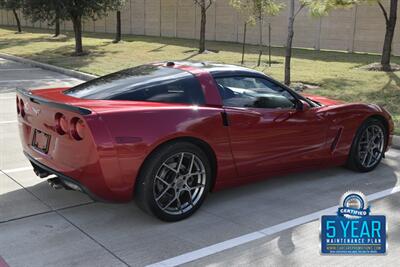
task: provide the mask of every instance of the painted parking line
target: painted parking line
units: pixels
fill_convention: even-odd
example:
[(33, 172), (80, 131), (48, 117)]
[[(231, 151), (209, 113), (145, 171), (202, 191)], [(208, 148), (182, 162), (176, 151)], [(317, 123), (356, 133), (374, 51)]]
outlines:
[(9, 80), (0, 80), (0, 83), (4, 83), (19, 82), (39, 81), (80, 81), (79, 79), (73, 78), (59, 78), (61, 79), (53, 78), (42, 78), (38, 79), (27, 79)]
[(12, 121), (0, 121), (0, 124), (5, 124), (16, 123), (19, 121), (15, 120), (10, 120)]
[(39, 68), (10, 68), (8, 69), (0, 69), (0, 72), (5, 71), (19, 71), (34, 70), (43, 70)]
[(30, 166), (26, 167), (24, 167), (9, 169), (1, 170), (2, 172), (7, 174), (12, 173), (24, 171), (29, 170), (30, 170), (33, 168)]
[[(335, 213), (339, 205), (325, 209), (300, 217), (257, 231), (231, 239), (215, 244), (193, 251), (146, 266), (149, 267), (168, 267), (177, 266), (197, 260), (201, 258), (215, 254), (241, 245), (266, 237), (267, 237), (285, 230), (319, 219), (323, 215)], [(369, 201), (373, 201), (400, 192), (400, 185), (392, 188), (368, 195), (367, 197)]]

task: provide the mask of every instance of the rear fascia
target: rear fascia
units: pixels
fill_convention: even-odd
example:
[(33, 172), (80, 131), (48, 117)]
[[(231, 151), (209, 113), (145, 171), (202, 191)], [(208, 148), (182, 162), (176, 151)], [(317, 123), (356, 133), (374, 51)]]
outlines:
[[(25, 90), (17, 89), (17, 97), (23, 100), (26, 111), (24, 117), (18, 116), (20, 136), (24, 152), (32, 163), (49, 172), (55, 174), (61, 178), (68, 179), (77, 184), (94, 199), (101, 199), (114, 202), (123, 202), (132, 199), (132, 186), (121, 179), (118, 161), (113, 142), (108, 133), (107, 129), (98, 115), (89, 109), (63, 103), (53, 101), (46, 98), (45, 93), (40, 96), (35, 95), (35, 91), (31, 92)], [(63, 135), (57, 134), (54, 116), (58, 111), (67, 117), (68, 121), (75, 117), (82, 119), (87, 126), (84, 140), (77, 141), (68, 133)], [(49, 152), (46, 154), (33, 147), (32, 142), (34, 129), (44, 132), (51, 136), (49, 148)]]

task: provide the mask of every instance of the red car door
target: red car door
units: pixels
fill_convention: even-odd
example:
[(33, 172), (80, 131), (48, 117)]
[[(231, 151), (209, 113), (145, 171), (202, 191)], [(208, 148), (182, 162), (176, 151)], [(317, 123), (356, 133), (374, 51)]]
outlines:
[(311, 165), (317, 164), (329, 155), (329, 148), (326, 144), (326, 138), (327, 122), (317, 106), (311, 107), (304, 102), (305, 108), (301, 110), (297, 109), (298, 100), (288, 90), (268, 80), (261, 78), (239, 76), (241, 77), (228, 77), (216, 78), (223, 101), (227, 119), (231, 143), (231, 147), (239, 176), (248, 176), (271, 172), (276, 172), (305, 167)]

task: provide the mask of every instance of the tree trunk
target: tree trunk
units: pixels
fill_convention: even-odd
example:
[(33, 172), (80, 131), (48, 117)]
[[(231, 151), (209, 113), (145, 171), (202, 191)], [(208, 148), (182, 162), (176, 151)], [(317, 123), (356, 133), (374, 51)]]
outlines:
[(285, 64), (284, 79), (284, 83), (289, 86), (291, 82), (291, 64), (292, 48), (292, 44), (294, 33), (294, 27), (293, 29), (294, 21), (294, 0), (290, 0), (289, 10), (289, 14), (288, 33), (286, 46), (285, 57)]
[(61, 20), (57, 19), (56, 18), (55, 25), (54, 37), (58, 37), (60, 34), (60, 21)]
[(55, 22), (55, 28), (54, 37), (58, 37), (60, 34), (60, 23), (59, 12), (57, 9), (56, 13)]
[(262, 27), (263, 21), (261, 16), (259, 19), (259, 53), (257, 66), (260, 66), (261, 64), (261, 60), (263, 51), (263, 47), (262, 40), (263, 39), (262, 30), (263, 30)]
[(206, 9), (203, 5), (201, 8), (201, 23), (200, 34), (199, 49), (199, 53), (203, 53), (205, 50), (205, 41), (206, 23)]
[(243, 66), (244, 62), (245, 49), (246, 41), (247, 28), (247, 24), (245, 21), (244, 26), (243, 40), (242, 51), (242, 56), (241, 63)]
[(269, 67), (271, 67), (271, 25), (269, 22), (268, 27), (268, 46), (269, 62)]
[(21, 33), (22, 32), (21, 25), (18, 15), (18, 14), (15, 9), (12, 9), (13, 14), (14, 14), (17, 25), (17, 26), (18, 33)]
[(390, 63), (391, 57), (392, 45), (395, 29), (397, 18), (397, 5), (398, 0), (391, 0), (390, 2), (390, 6), (389, 17), (386, 21), (386, 30), (381, 60), (382, 70), (386, 71), (390, 71), (391, 69)]
[(74, 31), (75, 39), (75, 55), (77, 55), (78, 56), (83, 54), (82, 35), (82, 28), (81, 17), (79, 16), (77, 16), (72, 18), (73, 27)]
[(121, 35), (122, 37), (121, 30), (121, 12), (119, 11), (117, 11), (116, 16), (117, 21), (116, 24), (116, 36), (114, 42), (115, 43), (119, 43), (117, 42), (121, 41)]

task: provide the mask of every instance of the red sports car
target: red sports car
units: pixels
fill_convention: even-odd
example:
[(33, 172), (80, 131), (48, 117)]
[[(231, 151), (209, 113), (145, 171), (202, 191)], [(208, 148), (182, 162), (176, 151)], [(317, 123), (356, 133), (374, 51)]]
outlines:
[(107, 75), (70, 88), (43, 89), (31, 91), (17, 90), (17, 106), (20, 134), (24, 152), (32, 164), (37, 175), (42, 178), (52, 175), (49, 181), (53, 186), (83, 191), (95, 199), (110, 201), (129, 201), (134, 197), (141, 208), (163, 220), (174, 221), (188, 217), (200, 207), (209, 191), (310, 168), (343, 165), (360, 172), (370, 171), (378, 165), (391, 142), (394, 126), (390, 115), (385, 109), (373, 104), (349, 104), (317, 96), (301, 95), (262, 73), (238, 66), (218, 64), (186, 62), (167, 62), (138, 66)]

